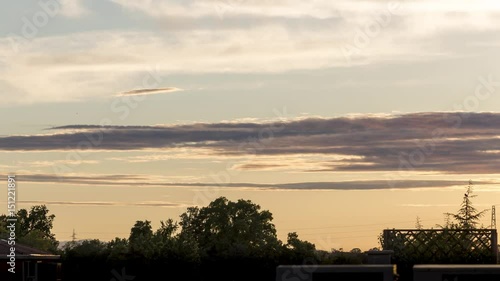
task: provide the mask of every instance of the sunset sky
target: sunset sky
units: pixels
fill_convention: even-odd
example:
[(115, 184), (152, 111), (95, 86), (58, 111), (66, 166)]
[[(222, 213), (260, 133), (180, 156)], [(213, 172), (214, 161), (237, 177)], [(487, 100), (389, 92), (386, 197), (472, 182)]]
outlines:
[[(444, 213), (457, 211), (469, 179), (474, 182), (477, 209), (488, 209), (500, 202), (500, 2), (492, 1), (270, 0), (51, 0), (2, 2), (0, 14), (0, 173), (5, 180), (5, 192), (0, 192), (0, 202), (7, 203), (7, 174), (15, 174), (18, 181), (18, 209), (45, 203), (56, 217), (53, 230), (58, 241), (70, 240), (74, 228), (78, 239), (126, 237), (136, 220), (151, 220), (155, 229), (165, 219), (175, 219), (190, 206), (204, 206), (221, 195), (231, 200), (248, 199), (273, 213), (280, 240), (294, 230), (300, 238), (313, 242), (320, 249), (359, 247), (364, 250), (378, 246), (377, 235), (385, 228), (413, 228), (417, 215), (428, 228), (444, 223)], [(482, 219), (485, 226), (490, 224), (490, 212)]]

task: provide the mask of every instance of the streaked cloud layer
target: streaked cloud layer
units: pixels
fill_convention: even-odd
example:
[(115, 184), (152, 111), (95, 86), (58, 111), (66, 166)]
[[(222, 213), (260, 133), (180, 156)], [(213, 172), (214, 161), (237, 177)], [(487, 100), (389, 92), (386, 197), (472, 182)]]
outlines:
[[(426, 171), (444, 173), (466, 173), (489, 174), (498, 172), (500, 148), (500, 113), (473, 113), (445, 112), (442, 113), (419, 113), (396, 115), (362, 115), (354, 117), (324, 118), (311, 118), (291, 120), (281, 120), (275, 123), (268, 122), (228, 123), (203, 123), (169, 126), (114, 126), (70, 125), (52, 128), (55, 132), (51, 134), (23, 136), (11, 136), (0, 138), (0, 150), (9, 151), (41, 151), (82, 149), (87, 151), (126, 150), (136, 150), (151, 149), (167, 153), (171, 150), (186, 149), (188, 156), (190, 148), (195, 155), (198, 148), (208, 152), (206, 158), (250, 156), (254, 155), (259, 157), (234, 168), (246, 170), (255, 170), (273, 168), (287, 164), (277, 158), (273, 160), (265, 157), (294, 156), (305, 160), (308, 156), (319, 155), (332, 157), (324, 159), (314, 168), (310, 167), (303, 171)], [(288, 165), (297, 165), (292, 161)]]
[(165, 87), (167, 88), (149, 89), (138, 89), (125, 92), (118, 94), (118, 96), (128, 96), (145, 95), (149, 95), (165, 93), (170, 93), (180, 91), (181, 89), (173, 87)]
[[(114, 0), (90, 5), (84, 1), (63, 1), (45, 25), (32, 27), (28, 37), (26, 22), (21, 20), (8, 23), (13, 29), (0, 38), (0, 91), (3, 103), (42, 103), (76, 101), (110, 97), (114, 93), (126, 92), (131, 88), (150, 88), (142, 82), (153, 68), (157, 75), (167, 77), (173, 74), (214, 73), (283, 73), (300, 70), (317, 70), (371, 65), (376, 66), (388, 63), (408, 64), (424, 61), (458, 60), (472, 56), (497, 56), (494, 51), (477, 53), (487, 46), (498, 46), (500, 4), (490, 0), (476, 1), (363, 1), (345, 0), (332, 2), (324, 0), (308, 1), (286, 0), (260, 1), (207, 1)], [(54, 32), (50, 25), (60, 17), (79, 19), (80, 24), (73, 24), (63, 31)], [(121, 26), (107, 22), (104, 16), (91, 10), (102, 6), (114, 11)], [(456, 43), (465, 36), (474, 39), (465, 45)], [(45, 10), (41, 7), (36, 7), (34, 14)], [(149, 28), (140, 27), (144, 20)], [(164, 87), (162, 80), (155, 88)], [(83, 28), (90, 23), (94, 28)], [(96, 27), (95, 21), (103, 23)]]
[(69, 206), (87, 206), (92, 207), (101, 206), (109, 206), (114, 207), (116, 206), (137, 207), (186, 207), (187, 205), (175, 203), (163, 202), (157, 201), (159, 202), (125, 202), (91, 201), (52, 201), (30, 200), (19, 200), (18, 203), (23, 204), (45, 205), (52, 206), (56, 205)]
[[(135, 187), (161, 187), (170, 188), (174, 187), (195, 188), (214, 188), (237, 189), (279, 190), (372, 190), (393, 189), (438, 188), (459, 186), (463, 186), (464, 181), (452, 180), (398, 180), (389, 182), (385, 180), (367, 180), (345, 181), (317, 182), (304, 182), (277, 184), (253, 183), (226, 183), (204, 182), (194, 182), (190, 183), (182, 182), (171, 182), (153, 181), (154, 177), (143, 175), (66, 175), (44, 174), (24, 174), (19, 176), (19, 180), (24, 182), (41, 183), (49, 183), (73, 185), (104, 186)], [(155, 206), (155, 205), (168, 207), (173, 206), (181, 206), (170, 203), (148, 202), (138, 202), (136, 206)], [(473, 182), (477, 186), (494, 184), (498, 181), (484, 180)], [(111, 205), (116, 203), (108, 202), (80, 202), (80, 204), (92, 204)]]

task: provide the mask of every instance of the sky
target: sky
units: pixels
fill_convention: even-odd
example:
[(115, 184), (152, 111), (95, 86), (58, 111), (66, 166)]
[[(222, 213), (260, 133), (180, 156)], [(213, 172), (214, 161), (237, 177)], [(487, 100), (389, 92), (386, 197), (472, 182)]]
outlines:
[[(320, 249), (368, 249), (379, 246), (377, 236), (385, 228), (413, 228), (418, 216), (427, 229), (444, 223), (444, 213), (457, 211), (469, 179), (474, 183), (477, 209), (489, 209), (500, 202), (500, 52), (500, 2), (484, 1), (278, 0), (46, 0), (32, 1), (20, 0), (1, 3), (0, 17), (0, 176), (17, 175), (17, 208), (45, 204), (56, 217), (53, 230), (60, 241), (70, 240), (74, 229), (78, 239), (127, 237), (136, 220), (151, 220), (154, 228), (168, 218), (176, 219), (190, 206), (205, 206), (218, 197), (249, 200), (272, 212), (279, 238), (285, 240), (288, 232), (296, 231), (301, 239), (311, 241)], [(480, 223), (490, 226), (489, 212)], [(0, 200), (7, 203), (7, 187)]]

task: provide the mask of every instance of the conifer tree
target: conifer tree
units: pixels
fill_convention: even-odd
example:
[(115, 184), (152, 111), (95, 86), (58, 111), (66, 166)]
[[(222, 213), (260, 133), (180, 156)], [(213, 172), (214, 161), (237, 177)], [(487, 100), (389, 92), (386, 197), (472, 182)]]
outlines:
[(456, 227), (464, 229), (473, 229), (478, 227), (479, 221), (484, 214), (488, 210), (479, 211), (473, 206), (472, 199), (476, 197), (473, 193), (473, 184), (470, 179), (468, 185), (461, 204), (460, 208), (456, 214), (448, 213), (449, 217), (450, 216), (457, 222)]

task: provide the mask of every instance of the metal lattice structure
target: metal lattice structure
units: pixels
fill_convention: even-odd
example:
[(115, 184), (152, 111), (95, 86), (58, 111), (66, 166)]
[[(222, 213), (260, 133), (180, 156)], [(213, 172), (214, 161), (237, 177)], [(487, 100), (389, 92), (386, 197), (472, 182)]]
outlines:
[(497, 229), (496, 222), (496, 208), (494, 204), (492, 207), (491, 227), (491, 229)]
[(393, 229), (384, 231), (381, 242), (384, 250), (393, 250), (394, 254), (393, 258), (395, 263), (402, 264), (449, 264), (453, 263), (460, 264), (497, 264), (497, 233), (496, 229)]

